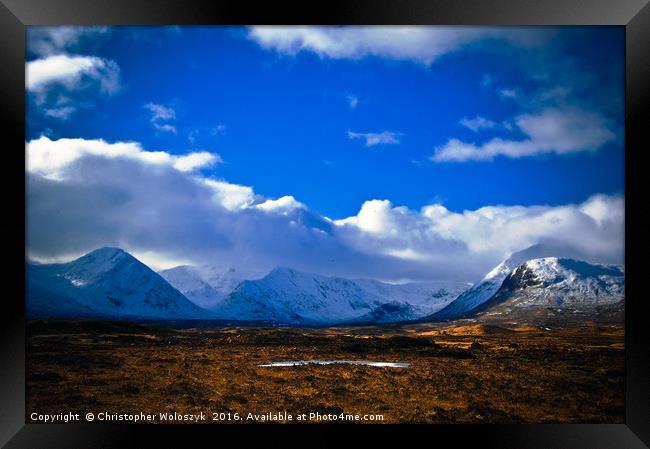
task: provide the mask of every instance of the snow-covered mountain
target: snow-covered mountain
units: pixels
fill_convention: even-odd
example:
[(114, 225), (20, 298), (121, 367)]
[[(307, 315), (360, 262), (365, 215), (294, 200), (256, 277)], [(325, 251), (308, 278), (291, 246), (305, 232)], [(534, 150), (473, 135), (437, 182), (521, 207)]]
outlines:
[(467, 283), (448, 281), (402, 284), (389, 284), (373, 280), (337, 278), (301, 272), (287, 268), (277, 268), (260, 279), (241, 280), (244, 275), (235, 270), (221, 270), (181, 266), (158, 274), (126, 252), (115, 248), (98, 249), (69, 263), (45, 265), (27, 264), (27, 314), (29, 318), (55, 318), (184, 319), (217, 319), (251, 321), (268, 321), (287, 324), (320, 324), (390, 322), (424, 319), (448, 319), (466, 316), (481, 317), (506, 317), (538, 310), (575, 314), (611, 306), (622, 310), (625, 292), (625, 274), (623, 266), (594, 264), (572, 258), (539, 256), (548, 252), (557, 253), (558, 249), (537, 245), (512, 256), (490, 271), (483, 280), (469, 289)]
[(215, 305), (225, 296), (204, 280), (202, 275), (196, 267), (184, 265), (161, 271), (159, 273), (165, 280), (182, 293), (191, 301), (201, 307), (211, 307)]
[(417, 319), (440, 309), (450, 302), (468, 286), (464, 283), (454, 282), (437, 282), (394, 285), (372, 280), (353, 280), (305, 273), (287, 268), (277, 268), (262, 279), (241, 282), (233, 292), (211, 310), (220, 318), (233, 320), (270, 321), (292, 324), (329, 324), (345, 322), (384, 322)]
[(250, 280), (262, 278), (266, 273), (252, 270), (244, 271), (232, 267), (224, 268), (212, 266), (195, 266), (183, 265), (158, 272), (161, 276), (193, 302), (201, 307), (209, 309), (215, 307), (239, 285), (243, 280)]
[(625, 272), (622, 266), (593, 264), (578, 260), (551, 257), (530, 260), (523, 263), (508, 275), (494, 296), (474, 310), (478, 315), (488, 317), (500, 317), (532, 311), (536, 309), (548, 309), (565, 314), (570, 314), (589, 311), (606, 306), (616, 305), (624, 301), (625, 291)]
[(431, 318), (435, 320), (445, 320), (460, 317), (467, 314), (494, 296), (497, 292), (508, 275), (515, 269), (523, 263), (529, 260), (547, 257), (568, 257), (582, 259), (581, 254), (575, 249), (547, 244), (537, 244), (516, 253), (515, 253), (492, 269), (484, 278), (465, 291), (446, 307), (434, 314)]
[(62, 317), (97, 317), (135, 319), (192, 319), (211, 318), (210, 313), (192, 303), (160, 276), (128, 253), (116, 248), (102, 248), (91, 252), (69, 263), (41, 265), (27, 264), (27, 314), (29, 318)]

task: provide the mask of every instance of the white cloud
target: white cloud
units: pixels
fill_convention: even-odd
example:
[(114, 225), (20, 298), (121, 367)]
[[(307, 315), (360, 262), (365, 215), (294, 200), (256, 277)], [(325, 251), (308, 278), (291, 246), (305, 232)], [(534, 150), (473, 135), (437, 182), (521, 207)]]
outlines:
[[(596, 260), (622, 264), (624, 247), (623, 231), (624, 227), (624, 203), (622, 197), (614, 196), (596, 195), (581, 204), (557, 206), (486, 206), (473, 211), (452, 212), (440, 204), (425, 206), (418, 213), (403, 207), (395, 207), (387, 200), (373, 200), (365, 202), (357, 215), (333, 222), (342, 230), (348, 242), (361, 250), (424, 260), (446, 255), (450, 262), (464, 254), (469, 265), (484, 255), (495, 260), (505, 258), (508, 254), (540, 242), (555, 242), (576, 249)], [(454, 242), (461, 243), (460, 247), (448, 246)]]
[(581, 110), (577, 108), (564, 107), (562, 108), (547, 108), (533, 114), (524, 114), (517, 117), (515, 121), (518, 128), (526, 135), (528, 139), (518, 141), (495, 138), (483, 144), (466, 143), (456, 139), (450, 139), (444, 146), (437, 148), (431, 159), (436, 162), (461, 162), (471, 160), (480, 161), (491, 160), (498, 156), (503, 156), (515, 158), (551, 153), (558, 154), (565, 154), (588, 151), (595, 151), (604, 145), (616, 139), (616, 135), (609, 128), (605, 119), (598, 114)]
[(534, 45), (537, 41), (531, 37), (546, 34), (538, 30), (508, 30), (480, 27), (440, 26), (349, 26), (342, 27), (328, 26), (256, 26), (249, 29), (249, 37), (264, 48), (274, 50), (282, 54), (295, 55), (301, 52), (312, 52), (323, 58), (343, 59), (358, 59), (369, 56), (373, 56), (401, 60), (409, 60), (428, 65), (446, 53), (457, 51), (468, 45), (487, 38), (505, 39), (516, 45)]
[(263, 210), (267, 212), (276, 213), (287, 214), (297, 209), (305, 209), (305, 205), (298, 201), (293, 197), (293, 196), (290, 195), (281, 197), (276, 200), (269, 199), (262, 203), (256, 205), (255, 207), (259, 209)]
[(395, 215), (407, 213), (405, 208), (399, 208), (393, 209), (390, 200), (370, 200), (363, 203), (358, 215), (334, 222), (341, 225), (348, 224), (352, 224), (365, 232), (374, 234), (395, 235), (400, 231), (396, 225)]
[(622, 198), (617, 202), (616, 207), (612, 207), (612, 198), (605, 195), (594, 195), (587, 201), (580, 205), (580, 211), (591, 217), (594, 220), (600, 225), (602, 225), (610, 221), (624, 222), (624, 204)]
[(77, 87), (84, 76), (97, 81), (102, 91), (108, 93), (113, 93), (119, 88), (119, 67), (112, 61), (92, 56), (70, 56), (62, 54), (26, 62), (26, 88), (31, 91), (38, 91), (50, 84), (61, 84), (71, 90)]
[(222, 163), (223, 159), (217, 154), (204, 151), (199, 152), (194, 152), (184, 156), (175, 156), (174, 168), (180, 171), (186, 172), (190, 172), (200, 168), (211, 166), (215, 164)]
[(212, 190), (213, 198), (223, 207), (231, 211), (241, 210), (252, 206), (255, 200), (255, 196), (252, 188), (251, 187), (228, 183), (228, 182), (211, 179), (203, 179), (204, 184)]
[(348, 139), (360, 139), (365, 140), (365, 145), (368, 147), (377, 145), (398, 144), (400, 143), (398, 136), (401, 134), (388, 131), (384, 131), (380, 133), (363, 133), (348, 131)]
[(27, 36), (28, 50), (40, 56), (47, 56), (53, 54), (61, 53), (74, 48), (82, 41), (88, 38), (97, 38), (103, 35), (108, 35), (111, 31), (106, 27), (96, 27), (63, 26), (59, 27), (29, 27), (27, 31)]
[(156, 130), (163, 132), (169, 132), (175, 134), (177, 133), (177, 130), (175, 126), (170, 124), (163, 124), (155, 123), (154, 121), (153, 125)]
[(536, 114), (526, 114), (519, 117), (516, 121), (517, 126), (538, 146), (544, 151), (553, 151), (559, 153), (569, 153), (579, 151), (588, 151), (595, 150), (614, 139), (615, 135), (607, 126), (605, 119), (598, 114), (574, 108), (547, 108)]
[[(151, 113), (150, 120), (153, 127), (158, 131), (176, 134), (177, 130), (176, 126), (168, 122), (176, 119), (176, 111), (169, 105), (158, 104), (150, 102), (142, 106)], [(189, 137), (190, 142), (193, 142), (196, 136), (191, 134)]]
[(46, 109), (44, 113), (48, 116), (59, 119), (64, 120), (68, 119), (75, 111), (76, 113), (76, 108), (71, 106), (65, 106), (61, 107), (57, 107)]
[(162, 151), (145, 151), (138, 142), (123, 142), (109, 143), (101, 139), (69, 139), (65, 138), (54, 140), (42, 135), (40, 138), (30, 141), (26, 146), (27, 171), (51, 179), (61, 179), (75, 175), (71, 168), (75, 162), (88, 155), (109, 158), (126, 158), (135, 159), (148, 164), (170, 166), (182, 172), (191, 171), (218, 163), (222, 161), (219, 155), (203, 152), (198, 152), (180, 156), (175, 155)]
[(278, 265), (325, 274), (383, 279), (444, 279), (475, 280), (510, 253), (537, 243), (550, 241), (577, 246), (596, 261), (622, 263), (624, 211), (623, 197), (595, 196), (582, 203), (556, 206), (489, 206), (470, 211), (452, 212), (440, 204), (432, 204), (415, 211), (380, 199), (364, 202), (357, 215), (334, 221), (317, 214), (289, 194), (276, 199), (259, 196), (252, 187), (210, 178), (194, 170), (210, 162), (208, 154), (173, 155), (164, 151), (147, 151), (137, 142), (108, 143), (102, 140), (66, 139), (52, 140), (43, 137), (27, 142), (27, 173), (28, 253), (33, 259), (50, 260), (83, 253), (101, 246), (119, 246), (160, 267), (179, 261), (186, 263), (214, 263), (266, 270)]
[(174, 109), (170, 107), (150, 102), (146, 104), (143, 107), (151, 112), (151, 118), (150, 118), (152, 122), (159, 121), (163, 121), (172, 120), (176, 118), (176, 114)]
[(82, 104), (87, 107), (90, 103), (88, 93), (94, 91), (109, 96), (119, 91), (120, 87), (120, 70), (117, 64), (113, 61), (92, 56), (71, 56), (63, 54), (57, 54), (34, 60), (26, 63), (26, 88), (35, 104), (44, 115), (61, 120), (66, 120), (78, 110), (78, 103), (74, 101), (74, 96), (78, 97), (83, 96)]
[(489, 129), (493, 128), (498, 125), (495, 122), (480, 116), (470, 119), (465, 118), (461, 119), (459, 123), (463, 126), (475, 132), (485, 129)]

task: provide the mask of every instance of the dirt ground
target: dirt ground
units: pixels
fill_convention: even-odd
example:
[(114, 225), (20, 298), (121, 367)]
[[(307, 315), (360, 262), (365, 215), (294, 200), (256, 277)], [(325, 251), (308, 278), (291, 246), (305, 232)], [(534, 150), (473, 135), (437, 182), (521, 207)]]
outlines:
[[(268, 421), (295, 422), (299, 414), (342, 415), (382, 415), (371, 422), (396, 423), (624, 423), (624, 330), (622, 324), (592, 324), (549, 330), (533, 326), (506, 326), (454, 323), (393, 326), (337, 327), (323, 329), (238, 327), (176, 328), (168, 326), (88, 321), (34, 321), (27, 324), (27, 422), (33, 422), (31, 414), (81, 413), (150, 414), (153, 422), (170, 422), (160, 419), (160, 413), (204, 414), (203, 423), (225, 422), (238, 423)], [(357, 360), (410, 363), (408, 368), (378, 367), (358, 365), (316, 365), (263, 368), (257, 365), (277, 361), (314, 359)]]

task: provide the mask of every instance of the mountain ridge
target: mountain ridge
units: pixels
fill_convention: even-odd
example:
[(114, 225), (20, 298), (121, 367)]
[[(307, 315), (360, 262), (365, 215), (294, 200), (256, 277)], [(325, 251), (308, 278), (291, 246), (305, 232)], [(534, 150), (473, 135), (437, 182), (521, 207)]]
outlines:
[[(435, 321), (473, 317), (520, 316), (527, 310), (566, 310), (572, 313), (590, 313), (598, 308), (617, 311), (625, 296), (624, 266), (596, 264), (565, 257), (534, 257), (540, 254), (558, 251), (554, 248), (537, 245), (512, 255), (487, 273), (480, 282), (469, 288), (467, 283), (452, 281), (437, 281), (401, 284), (391, 284), (369, 279), (351, 279), (308, 273), (280, 265), (259, 279), (236, 280), (241, 273), (231, 267), (225, 272), (212, 271), (206, 272), (191, 266), (179, 266), (158, 274), (121, 248), (103, 247), (70, 262), (61, 264), (27, 264), (27, 318), (55, 317), (66, 318), (100, 318), (172, 320), (215, 320), (277, 323), (291, 325), (326, 325), (364, 323), (386, 323)], [(205, 291), (209, 292), (206, 302), (198, 305), (175, 285), (179, 283), (196, 296)], [(231, 291), (213, 303), (216, 288), (204, 279), (209, 279), (217, 286)], [(460, 302), (459, 313), (444, 316), (454, 304)]]
[[(389, 284), (374, 280), (362, 279), (350, 279), (326, 276), (299, 271), (288, 267), (276, 267), (264, 279), (242, 281), (232, 293), (221, 303), (211, 310), (221, 319), (247, 319), (272, 320), (286, 323), (333, 324), (363, 320), (373, 317), (380, 322), (396, 321), (407, 317), (414, 319), (424, 315), (430, 310), (436, 310), (449, 302), (466, 287), (465, 283), (450, 281), (426, 283), (398, 284)], [(392, 317), (391, 312), (398, 315)]]

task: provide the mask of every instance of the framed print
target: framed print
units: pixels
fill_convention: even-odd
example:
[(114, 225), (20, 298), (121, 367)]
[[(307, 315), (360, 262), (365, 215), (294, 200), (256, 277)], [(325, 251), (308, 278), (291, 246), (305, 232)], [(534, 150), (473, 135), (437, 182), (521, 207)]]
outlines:
[(75, 0), (4, 2), (0, 7), (3, 68), (2, 96), (8, 161), (3, 181), (10, 207), (3, 225), (8, 243), (3, 341), (3, 399), (0, 440), (7, 447), (117, 447), (184, 442), (196, 435), (296, 439), (339, 440), (324, 423), (373, 440), (413, 432), (424, 438), (452, 437), (459, 445), (498, 447), (647, 447), (649, 438), (648, 338), (642, 291), (647, 217), (642, 191), (647, 112), (649, 6), (643, 2), (443, 2), (433, 1), (329, 3), (314, 7), (173, 1), (94, 4)]

